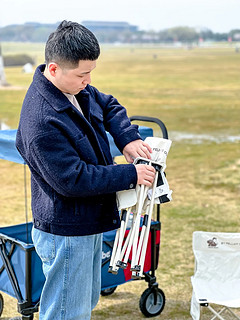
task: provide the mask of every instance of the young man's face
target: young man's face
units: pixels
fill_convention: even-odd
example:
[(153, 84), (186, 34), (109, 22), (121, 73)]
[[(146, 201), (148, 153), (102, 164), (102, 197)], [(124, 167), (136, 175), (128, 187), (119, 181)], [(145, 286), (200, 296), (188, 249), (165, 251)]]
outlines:
[[(73, 94), (74, 95), (78, 94), (81, 90), (85, 89), (86, 85), (91, 83), (91, 78), (90, 74), (92, 70), (96, 67), (96, 59), (95, 61), (87, 60), (80, 60), (77, 68), (73, 69), (62, 68), (58, 65), (54, 63), (55, 67), (54, 76), (52, 79), (53, 84), (60, 90), (65, 93)], [(49, 69), (51, 68), (51, 64), (49, 64)]]

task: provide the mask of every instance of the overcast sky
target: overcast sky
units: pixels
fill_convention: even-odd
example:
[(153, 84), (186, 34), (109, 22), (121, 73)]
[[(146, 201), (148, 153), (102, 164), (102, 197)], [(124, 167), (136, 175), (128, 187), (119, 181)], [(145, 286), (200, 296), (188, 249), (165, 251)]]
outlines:
[(87, 20), (110, 21), (124, 21), (137, 26), (142, 30), (148, 30), (152, 29), (157, 31), (176, 26), (206, 27), (215, 32), (227, 32), (233, 29), (240, 29), (240, 0), (115, 0), (36, 0), (0, 0), (0, 27), (12, 24), (20, 24), (28, 22), (54, 23), (65, 19), (80, 22)]

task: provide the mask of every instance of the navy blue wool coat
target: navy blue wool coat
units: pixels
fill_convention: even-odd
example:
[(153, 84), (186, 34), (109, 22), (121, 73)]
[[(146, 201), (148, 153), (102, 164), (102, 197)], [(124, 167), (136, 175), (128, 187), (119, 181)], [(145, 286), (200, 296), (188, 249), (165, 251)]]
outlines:
[(112, 135), (116, 144), (120, 151), (130, 142), (141, 138), (137, 126), (130, 123), (125, 110), (113, 96), (101, 93), (95, 88), (89, 85), (76, 96), (83, 112), (84, 116), (71, 104), (64, 94), (42, 75), (45, 65), (40, 65), (36, 71), (23, 103), (16, 141), (17, 148), (31, 170), (32, 211), (34, 226), (43, 231), (59, 235), (74, 236), (95, 234), (114, 229), (119, 227), (119, 215), (116, 204), (116, 191), (134, 188), (137, 181), (137, 174), (134, 164), (113, 165), (106, 130)]

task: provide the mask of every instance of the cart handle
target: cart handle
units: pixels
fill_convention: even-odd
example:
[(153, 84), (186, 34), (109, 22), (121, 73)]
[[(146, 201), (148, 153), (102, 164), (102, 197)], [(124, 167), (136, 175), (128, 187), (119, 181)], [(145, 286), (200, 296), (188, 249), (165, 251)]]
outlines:
[(142, 116), (131, 116), (130, 119), (132, 121), (136, 121), (134, 120), (139, 121), (150, 122), (158, 124), (162, 132), (163, 136), (163, 138), (168, 139), (168, 134), (167, 129), (164, 123), (159, 119), (154, 117)]

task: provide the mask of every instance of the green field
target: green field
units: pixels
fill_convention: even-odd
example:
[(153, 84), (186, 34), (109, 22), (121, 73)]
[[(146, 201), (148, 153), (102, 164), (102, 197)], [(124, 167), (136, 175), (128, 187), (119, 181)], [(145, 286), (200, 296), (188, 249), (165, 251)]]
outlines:
[[(172, 320), (191, 320), (189, 312), (192, 289), (190, 279), (194, 269), (194, 262), (191, 245), (192, 232), (196, 230), (230, 232), (239, 232), (240, 191), (240, 54), (235, 52), (234, 47), (224, 48), (195, 48), (191, 50), (184, 48), (137, 47), (104, 46), (97, 67), (92, 76), (92, 84), (101, 91), (113, 94), (127, 109), (129, 115), (146, 115), (160, 118), (168, 128), (170, 138), (173, 142), (167, 161), (167, 177), (170, 187), (173, 191), (173, 201), (161, 206), (161, 216), (162, 228), (159, 266), (157, 272), (157, 279), (166, 296), (166, 305), (161, 315), (155, 319)], [(2, 183), (0, 198), (1, 226), (25, 222), (24, 206), (23, 166), (0, 161), (0, 176)], [(143, 318), (138, 306), (140, 296), (148, 286), (143, 280), (119, 286), (114, 294), (108, 297), (102, 297), (92, 316), (93, 320), (113, 319), (117, 320), (138, 319)], [(0, 119), (12, 128), (16, 128), (23, 98), (33, 75), (22, 74), (21, 68), (6, 68), (6, 77), (11, 86), (0, 89)], [(25, 44), (3, 43), (3, 54), (18, 53), (27, 53), (35, 57), (39, 64), (43, 62), (43, 44)], [(18, 314), (16, 310), (16, 300), (4, 295), (6, 307), (2, 316), (5, 320)], [(204, 311), (202, 319), (206, 319), (208, 312)], [(155, 126), (155, 136), (160, 133)]]

